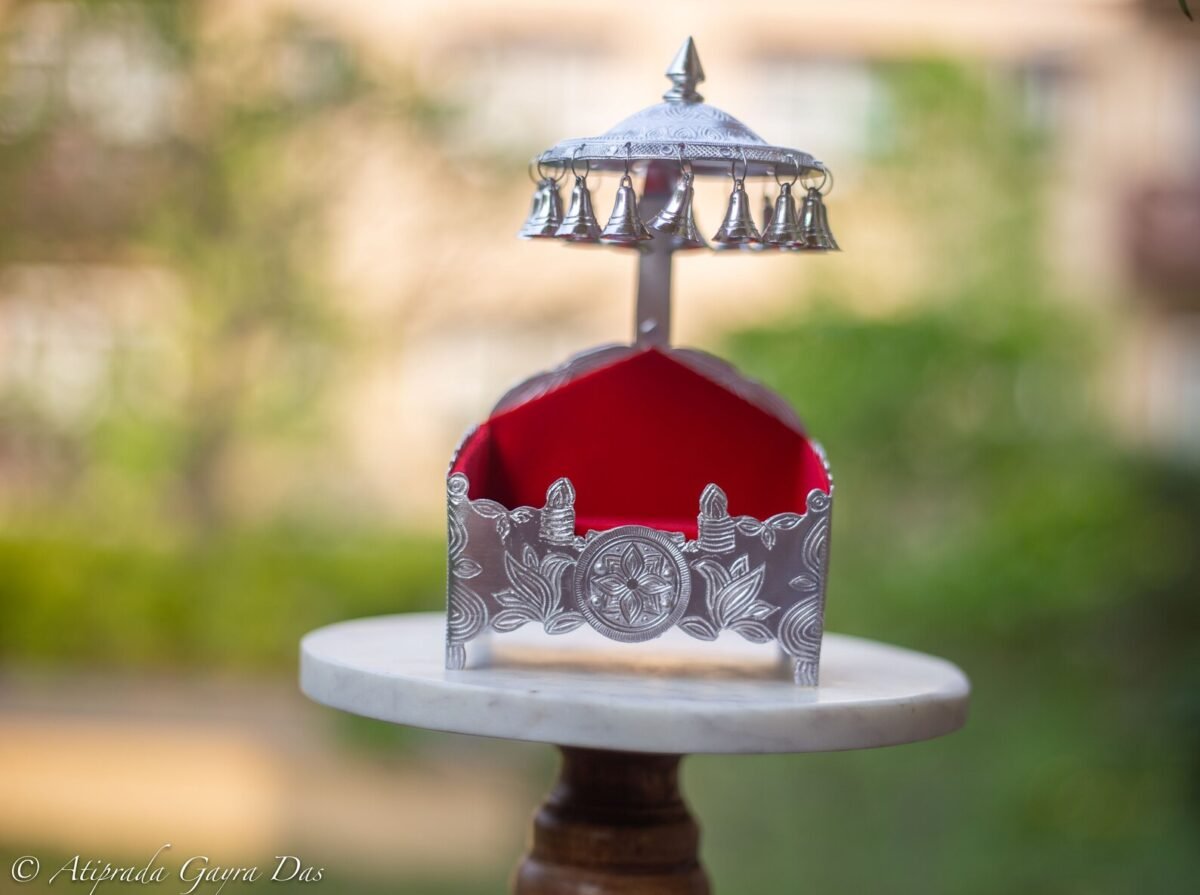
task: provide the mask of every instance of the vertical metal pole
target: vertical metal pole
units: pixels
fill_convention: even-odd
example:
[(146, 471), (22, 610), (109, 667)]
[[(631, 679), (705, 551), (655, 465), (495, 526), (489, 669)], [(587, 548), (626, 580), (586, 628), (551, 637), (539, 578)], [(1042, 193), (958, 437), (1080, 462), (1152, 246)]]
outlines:
[[(672, 238), (651, 230), (655, 238), (647, 242), (639, 258), (635, 331), (633, 341), (636, 346), (668, 346), (670, 341), (671, 301), (671, 274)], [(674, 163), (651, 161), (645, 180), (645, 185), (639, 208), (643, 220), (650, 220), (663, 208), (673, 192), (678, 176), (678, 168)]]

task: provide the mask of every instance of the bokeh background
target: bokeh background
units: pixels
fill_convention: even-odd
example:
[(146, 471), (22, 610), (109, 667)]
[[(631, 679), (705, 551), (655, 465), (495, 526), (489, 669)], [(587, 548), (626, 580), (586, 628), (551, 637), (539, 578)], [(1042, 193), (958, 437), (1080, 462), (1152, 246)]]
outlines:
[[(444, 465), (459, 436), (511, 382), (592, 344), (629, 338), (635, 268), (631, 256), (514, 240), (528, 204), (527, 158), (561, 138), (599, 132), (665, 90), (661, 73), (685, 35), (694, 34), (709, 78), (702, 92), (773, 142), (806, 148), (837, 171), (830, 218), (845, 252), (833, 257), (687, 257), (676, 260), (676, 340), (723, 353), (791, 399), (829, 452), (839, 483), (828, 627), (943, 654), (968, 670), (975, 688), (969, 727), (948, 739), (881, 751), (813, 756), (688, 759), (685, 786), (705, 828), (704, 855), (719, 892), (1194, 893), (1200, 857), (1200, 31), (1172, 0), (678, 3), (418, 2), (227, 0), (220, 2), (0, 3), (0, 855), (6, 892), (9, 860), (24, 853), (145, 861), (162, 845), (231, 865), (289, 853), (327, 869), (323, 891), (498, 893), (524, 841), (529, 814), (554, 770), (550, 748), (391, 728), (310, 705), (295, 692), (296, 640), (311, 627), (361, 615), (442, 608)], [(698, 193), (701, 228), (716, 228), (726, 184)], [(606, 215), (617, 181), (593, 178), (597, 208)]]

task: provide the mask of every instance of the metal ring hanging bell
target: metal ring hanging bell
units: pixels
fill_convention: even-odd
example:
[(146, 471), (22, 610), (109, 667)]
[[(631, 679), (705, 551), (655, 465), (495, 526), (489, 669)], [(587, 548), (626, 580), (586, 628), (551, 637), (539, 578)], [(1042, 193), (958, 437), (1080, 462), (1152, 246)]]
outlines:
[(596, 242), (600, 235), (600, 228), (593, 212), (591, 196), (586, 181), (586, 176), (576, 175), (569, 208), (554, 236), (573, 242)]
[(640, 218), (636, 194), (631, 176), (627, 173), (622, 178), (616, 197), (612, 214), (600, 237), (600, 242), (611, 245), (633, 247), (653, 238)]
[(662, 210), (649, 225), (651, 229), (672, 237), (673, 250), (682, 250), (710, 248), (698, 230), (694, 216), (694, 197), (693, 174), (686, 170), (677, 183), (674, 192)]
[(522, 239), (549, 238), (554, 236), (563, 218), (563, 208), (562, 199), (556, 182), (549, 178), (542, 178), (535, 190), (528, 219), (517, 234)]
[(754, 244), (761, 241), (750, 210), (750, 200), (744, 185), (744, 179), (734, 179), (734, 188), (731, 195), (725, 217), (716, 234), (712, 237), (712, 241), (720, 245), (737, 246)]

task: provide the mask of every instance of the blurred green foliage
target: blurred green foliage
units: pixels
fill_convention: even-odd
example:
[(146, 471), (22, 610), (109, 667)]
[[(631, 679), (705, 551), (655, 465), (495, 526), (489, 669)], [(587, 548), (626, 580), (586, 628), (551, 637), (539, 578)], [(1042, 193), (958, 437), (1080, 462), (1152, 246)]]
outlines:
[[(354, 346), (327, 269), (328, 228), (337, 200), (343, 134), (369, 130), (379, 138), (434, 139), (449, 112), (402, 76), (386, 78), (367, 68), (343, 37), (313, 21), (280, 12), (260, 34), (204, 41), (194, 4), (99, 2), (32, 6), (5, 23), (0, 86), (0, 264), (71, 271), (60, 286), (69, 312), (74, 289), (97, 267), (136, 272), (165, 271), (174, 302), (134, 306), (150, 319), (147, 331), (83, 333), (107, 346), (101, 386), (78, 413), (56, 413), (45, 393), (45, 361), (27, 381), (6, 382), (0, 393), (0, 454), (23, 481), (3, 497), (8, 524), (145, 543), (224, 536), (241, 522), (230, 469), (249, 456), (292, 470), (282, 515), (329, 522), (330, 506), (312, 495), (299, 472), (330, 438), (327, 396), (343, 377)], [(80, 338), (61, 322), (48, 341)], [(103, 312), (119, 318), (127, 310), (115, 302)]]
[(444, 548), (436, 537), (377, 531), (340, 533), (238, 531), (161, 548), (125, 543), (107, 545), (78, 540), (10, 534), (0, 540), (0, 649), (7, 657), (72, 666), (235, 668), (291, 673), (295, 668), (298, 638), (314, 627), (352, 617), (440, 607), (444, 601)]
[[(183, 4), (97, 2), (24, 9), (7, 21), (0, 111), (6, 131), (0, 143), (1, 257), (5, 263), (83, 267), (95, 261), (165, 268), (183, 293), (177, 343), (164, 355), (116, 343), (100, 396), (82, 414), (62, 415), (21, 381), (0, 390), (0, 453), (18, 486), (6, 493), (0, 536), (0, 648), (7, 659), (75, 665), (264, 668), (285, 674), (294, 667), (297, 638), (312, 626), (351, 616), (436, 606), (443, 584), (443, 552), (435, 537), (382, 530), (320, 512), (320, 501), (302, 489), (277, 518), (248, 524), (230, 507), (229, 458), (241, 451), (302, 464), (327, 436), (325, 395), (346, 339), (319, 252), (332, 195), (330, 166), (307, 147), (349, 123), (424, 130), (436, 126), (435, 106), (400, 80), (384, 84), (368, 76), (346, 42), (312, 22), (284, 15), (251, 40), (201, 41), (197, 8)], [(28, 44), (40, 47), (33, 72), (22, 69)], [(143, 100), (140, 117), (121, 102), (132, 91)], [(142, 130), (114, 130), (113, 118), (143, 122)]]

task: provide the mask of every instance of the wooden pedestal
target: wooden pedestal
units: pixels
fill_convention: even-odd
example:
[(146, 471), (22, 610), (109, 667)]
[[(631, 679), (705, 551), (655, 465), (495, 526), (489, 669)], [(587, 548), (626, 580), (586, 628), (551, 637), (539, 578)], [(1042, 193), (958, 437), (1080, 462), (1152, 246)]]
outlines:
[(709, 895), (710, 887), (698, 857), (699, 828), (684, 802), (677, 783), (681, 756), (621, 752), (561, 747), (562, 764), (558, 781), (534, 817), (531, 849), (516, 869), (513, 892), (520, 895)]

